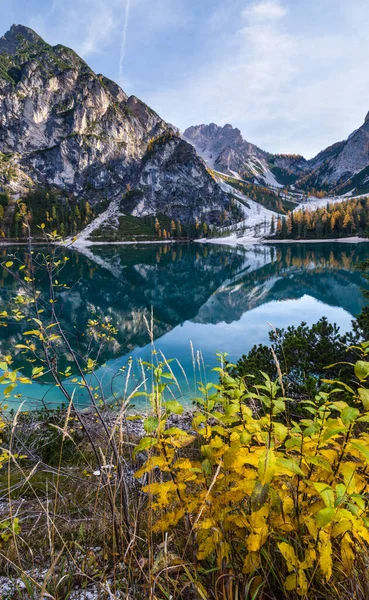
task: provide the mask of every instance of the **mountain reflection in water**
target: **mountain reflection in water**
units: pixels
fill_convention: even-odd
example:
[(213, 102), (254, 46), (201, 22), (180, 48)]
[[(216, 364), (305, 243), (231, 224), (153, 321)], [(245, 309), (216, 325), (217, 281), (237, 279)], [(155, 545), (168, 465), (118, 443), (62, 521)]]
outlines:
[[(368, 244), (290, 244), (255, 246), (243, 248), (193, 243), (189, 244), (106, 246), (90, 246), (82, 252), (60, 248), (59, 253), (67, 253), (70, 259), (61, 277), (70, 289), (57, 292), (61, 322), (82, 354), (87, 351), (88, 340), (84, 333), (88, 319), (98, 316), (108, 317), (118, 330), (116, 342), (102, 351), (95, 376), (102, 380), (106, 396), (121, 395), (126, 375), (113, 376), (131, 357), (152, 360), (152, 350), (147, 325), (153, 313), (153, 334), (156, 349), (163, 352), (166, 358), (178, 358), (187, 374), (188, 383), (178, 365), (174, 370), (180, 381), (181, 390), (172, 393), (186, 399), (203, 372), (203, 365), (215, 366), (217, 351), (228, 352), (233, 361), (251, 348), (254, 343), (267, 343), (270, 326), (283, 327), (305, 321), (310, 324), (323, 316), (349, 330), (352, 317), (360, 312), (364, 303), (361, 288), (367, 284), (361, 273), (354, 268), (358, 262), (368, 258)], [(0, 330), (0, 350), (2, 354), (13, 354), (15, 367), (24, 366), (24, 356), (14, 346), (22, 340), (21, 333), (30, 325), (19, 323)], [(14, 392), (32, 398), (25, 406), (32, 407), (46, 394), (45, 402), (61, 403), (61, 395), (58, 389), (37, 383), (30, 386), (19, 386)], [(19, 286), (6, 271), (0, 271), (1, 309), (8, 307)], [(6, 248), (1, 250), (3, 262), (6, 254), (15, 252), (22, 259), (23, 249)], [(88, 402), (82, 390), (76, 390), (76, 397), (81, 404)], [(12, 408), (20, 403), (19, 397), (6, 401)], [(38, 286), (47, 291), (48, 279), (42, 278)], [(63, 356), (60, 367), (64, 369), (71, 357)], [(196, 351), (202, 351), (201, 360), (196, 361)], [(216, 377), (209, 368), (207, 377)], [(140, 377), (137, 367), (133, 372)]]

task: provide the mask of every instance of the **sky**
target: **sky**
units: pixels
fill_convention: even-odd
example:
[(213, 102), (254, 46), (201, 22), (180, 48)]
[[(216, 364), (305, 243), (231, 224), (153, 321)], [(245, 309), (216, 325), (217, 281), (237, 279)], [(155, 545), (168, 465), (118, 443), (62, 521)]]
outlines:
[(345, 138), (362, 124), (369, 109), (369, 37), (367, 33), (369, 18), (369, 0), (7, 0), (0, 1), (1, 34), (15, 22), (34, 28), (49, 44), (61, 43), (74, 49), (98, 73), (102, 73), (120, 84), (128, 94), (134, 94), (151, 106), (166, 120), (183, 130), (190, 125), (214, 122), (220, 125), (230, 123), (241, 130), (244, 138), (271, 152), (301, 153), (308, 158), (333, 143)]

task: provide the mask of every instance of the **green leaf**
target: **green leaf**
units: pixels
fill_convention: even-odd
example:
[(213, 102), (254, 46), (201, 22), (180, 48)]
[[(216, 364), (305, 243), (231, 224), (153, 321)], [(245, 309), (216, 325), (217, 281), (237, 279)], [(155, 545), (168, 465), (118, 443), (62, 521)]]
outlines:
[(135, 448), (134, 450), (134, 454), (137, 454), (138, 452), (146, 450), (153, 447), (157, 445), (157, 440), (153, 437), (144, 437)]
[(260, 455), (258, 467), (259, 478), (262, 485), (264, 485), (271, 482), (273, 478), (276, 468), (276, 460), (274, 452), (272, 449), (267, 449)]
[(247, 446), (250, 444), (252, 437), (250, 433), (244, 430), (243, 430), (241, 434), (240, 435), (240, 441), (243, 445)]
[(253, 511), (257, 511), (261, 509), (265, 503), (268, 498), (269, 490), (269, 485), (263, 485), (257, 481), (251, 495), (251, 505)]
[(162, 378), (173, 380), (174, 379), (173, 375), (169, 372), (162, 372), (160, 376)]
[(365, 409), (365, 410), (369, 410), (369, 389), (361, 388), (358, 389), (358, 394), (361, 401)]
[(212, 471), (211, 463), (210, 462), (208, 458), (204, 459), (201, 466), (202, 466), (202, 470), (205, 475), (211, 475)]
[(317, 482), (313, 482), (313, 484), (315, 488), (322, 498), (324, 502), (327, 507), (334, 507), (334, 492), (332, 488), (328, 485), (324, 483)]
[(348, 406), (342, 410), (340, 417), (341, 415), (342, 422), (346, 425), (347, 425), (355, 421), (359, 417), (360, 413), (358, 409)]
[(277, 400), (273, 400), (273, 415), (276, 415), (286, 410), (286, 406), (284, 400), (278, 399)]
[(32, 370), (32, 376), (35, 376), (43, 372), (44, 368), (43, 366), (39, 367), (34, 367)]
[(361, 381), (362, 381), (366, 380), (369, 375), (369, 362), (361, 361), (357, 361), (354, 367), (354, 371), (357, 378)]
[(292, 459), (288, 459), (278, 458), (276, 462), (277, 466), (279, 466), (283, 468), (288, 470), (293, 473), (301, 476), (305, 476), (303, 472), (296, 461)]
[(301, 439), (297, 438), (289, 438), (285, 443), (286, 450), (287, 449), (289, 449), (295, 446), (300, 447), (301, 447), (302, 442)]
[(171, 413), (173, 413), (179, 415), (183, 413), (183, 407), (178, 401), (172, 400), (173, 401), (169, 401), (165, 402), (165, 406), (167, 410)]
[(365, 458), (367, 462), (368, 465), (369, 463), (369, 448), (367, 448), (367, 446), (361, 443), (356, 441), (352, 441), (350, 445), (361, 453)]
[(142, 396), (146, 397), (150, 397), (150, 394), (146, 392), (142, 391), (139, 391), (134, 393), (129, 397), (133, 398), (138, 397), (142, 397)]
[(345, 431), (346, 431), (346, 429), (342, 427), (340, 428), (331, 427), (327, 428), (322, 436), (322, 441), (326, 441), (332, 437), (340, 434)]
[(159, 421), (157, 417), (149, 416), (151, 417), (147, 417), (144, 421), (144, 428), (147, 434), (148, 433), (152, 433), (157, 430), (159, 423)]
[(330, 462), (326, 459), (322, 457), (318, 456), (313, 456), (311, 457), (306, 457), (306, 461), (310, 464), (323, 468), (325, 470), (330, 473), (332, 472), (332, 467)]
[(5, 395), (10, 394), (12, 390), (17, 386), (15, 385), (17, 384), (13, 383), (9, 385), (4, 389), (3, 394)]
[(316, 513), (315, 520), (316, 518), (316, 524), (318, 528), (323, 528), (330, 523), (333, 519), (335, 515), (335, 508), (331, 507), (327, 507), (323, 509), (322, 509)]

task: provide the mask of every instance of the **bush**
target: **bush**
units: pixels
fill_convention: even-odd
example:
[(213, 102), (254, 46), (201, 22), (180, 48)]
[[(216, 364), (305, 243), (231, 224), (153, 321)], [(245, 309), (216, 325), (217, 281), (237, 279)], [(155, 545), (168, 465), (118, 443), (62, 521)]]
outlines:
[[(367, 551), (369, 540), (368, 470), (369, 460), (369, 435), (366, 429), (369, 418), (369, 389), (364, 387), (369, 377), (369, 364), (366, 360), (369, 344), (360, 347), (364, 357), (354, 365), (355, 383), (352, 388), (339, 381), (330, 381), (330, 391), (318, 394), (313, 401), (303, 401), (304, 417), (297, 421), (291, 418), (289, 408), (290, 400), (284, 394), (282, 381), (273, 381), (264, 373), (264, 383), (250, 390), (243, 379), (229, 376), (230, 365), (220, 368), (220, 385), (209, 384), (202, 388), (203, 397), (197, 400), (198, 408), (193, 417), (193, 434), (166, 425), (169, 412), (181, 410), (174, 402), (161, 403), (166, 385), (161, 382), (161, 376), (171, 379), (171, 374), (164, 371), (164, 365), (155, 368), (157, 387), (152, 396), (155, 412), (144, 421), (147, 434), (135, 451), (147, 450), (147, 461), (136, 474), (139, 479), (149, 474), (150, 480), (143, 490), (149, 496), (154, 517), (154, 531), (162, 533), (176, 530), (177, 555), (172, 561), (197, 559), (199, 572), (210, 574), (212, 570), (221, 590), (232, 583), (240, 597), (245, 597), (252, 578), (254, 588), (262, 587), (276, 598), (299, 596), (315, 598), (326, 589), (329, 582), (334, 586), (350, 575)], [(351, 396), (350, 404), (341, 398), (347, 393)], [(183, 536), (182, 548), (178, 538), (181, 531)]]
[(328, 376), (332, 378), (338, 377), (344, 381), (348, 381), (351, 376), (350, 366), (346, 363), (355, 361), (357, 354), (355, 348), (346, 349), (349, 344), (358, 344), (359, 337), (352, 334), (341, 334), (338, 326), (328, 322), (328, 318), (324, 317), (310, 327), (306, 323), (302, 323), (298, 326), (289, 326), (286, 330), (278, 329), (271, 331), (269, 335), (271, 346), (261, 345), (254, 346), (247, 355), (243, 355), (231, 370), (232, 376), (241, 377), (253, 376), (256, 383), (261, 383), (262, 379), (261, 371), (266, 372), (274, 380), (278, 375), (277, 362), (281, 369), (283, 374), (283, 380), (289, 395), (296, 397), (313, 397), (322, 387), (322, 380)]

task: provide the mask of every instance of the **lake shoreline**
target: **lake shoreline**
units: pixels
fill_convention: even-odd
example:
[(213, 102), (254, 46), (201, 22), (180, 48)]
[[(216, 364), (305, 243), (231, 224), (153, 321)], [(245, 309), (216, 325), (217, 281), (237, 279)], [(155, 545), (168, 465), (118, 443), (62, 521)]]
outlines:
[(355, 244), (362, 243), (369, 243), (369, 238), (363, 238), (356, 236), (341, 238), (306, 239), (281, 239), (249, 238), (244, 239), (231, 236), (223, 238), (200, 239), (196, 242), (216, 244), (217, 245), (240, 246), (246, 247), (249, 246), (257, 246), (281, 244), (302, 244), (309, 243), (314, 244), (329, 243), (351, 243)]
[(338, 238), (333, 238), (311, 239), (291, 239), (265, 240), (264, 243), (267, 244), (272, 244), (281, 243), (285, 244), (292, 243), (329, 243), (327, 242), (336, 243), (355, 243), (353, 244), (362, 243), (369, 243), (369, 238), (363, 238), (356, 236), (350, 236), (352, 237)]
[[(174, 239), (164, 240), (114, 241), (97, 241), (83, 240), (70, 243), (66, 240), (61, 242), (43, 241), (32, 241), (31, 245), (35, 246), (56, 245), (78, 250), (93, 246), (120, 246), (129, 245), (176, 244), (207, 243), (216, 245), (241, 246), (248, 246), (278, 244), (299, 244), (310, 243), (314, 244), (329, 243), (368, 243), (369, 239), (356, 236), (337, 238), (303, 239), (285, 239), (247, 238), (245, 239), (234, 236), (226, 236), (223, 238), (208, 238), (173, 240)], [(0, 241), (0, 247), (15, 246), (29, 246), (29, 241)]]

